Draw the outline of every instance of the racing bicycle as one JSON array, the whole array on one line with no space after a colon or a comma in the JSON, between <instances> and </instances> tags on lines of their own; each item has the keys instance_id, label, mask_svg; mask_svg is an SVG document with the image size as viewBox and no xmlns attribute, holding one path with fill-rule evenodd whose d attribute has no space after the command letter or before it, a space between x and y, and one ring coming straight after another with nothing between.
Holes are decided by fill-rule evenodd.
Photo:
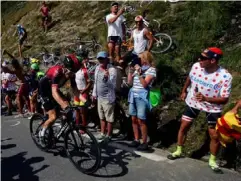
<instances>
[{"instance_id":1,"label":"racing bicycle","mask_svg":"<svg viewBox=\"0 0 241 181\"><path fill-rule=\"evenodd\" d=\"M33 140L37 147L43 151L48 151L48 150L56 148L56 145L63 136L64 140L64 147L67 155L72 164L80 171L83 173L88 174L94 173L99 167L101 162L101 150L99 145L96 139L90 131L85 127L81 125L76 125L74 120L67 119L66 114L61 110L58 118L54 124L46 130L44 138L45 147L40 144L39 132L42 126L47 119L46 117L39 113L35 113L30 120L30 133ZM80 106L72 106L69 108L73 111L80 108Z\"/></svg>"}]
</instances>

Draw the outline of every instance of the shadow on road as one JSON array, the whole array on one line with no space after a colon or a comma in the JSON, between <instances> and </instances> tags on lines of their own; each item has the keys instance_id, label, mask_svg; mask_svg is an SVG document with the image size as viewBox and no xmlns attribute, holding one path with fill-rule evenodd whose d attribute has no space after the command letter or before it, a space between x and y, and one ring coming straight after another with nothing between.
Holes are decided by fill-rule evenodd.
<instances>
[{"instance_id":1,"label":"shadow on road","mask_svg":"<svg viewBox=\"0 0 241 181\"><path fill-rule=\"evenodd\" d=\"M1 180L4 181L39 181L39 178L35 174L43 170L48 167L50 166L48 165L44 165L39 168L34 170L32 166L30 165L44 161L44 157L32 157L28 159L25 158L27 152L21 152L17 154L12 156L6 157L1 157ZM5 151L6 149L10 149L16 147L16 144L9 144L5 145L1 145L1 148ZM2 142L11 139L10 137L9 139L1 140Z\"/></svg>"},{"instance_id":2,"label":"shadow on road","mask_svg":"<svg viewBox=\"0 0 241 181\"><path fill-rule=\"evenodd\" d=\"M140 156L134 153L132 149L128 149L128 147L126 143L119 143L113 142L106 145L102 145L102 162L100 167L95 174L90 174L95 177L106 178L110 178L121 177L127 174L128 172L127 164L128 166L128 164L133 158L140 157ZM122 147L121 149L119 148Z\"/></svg>"}]
</instances>

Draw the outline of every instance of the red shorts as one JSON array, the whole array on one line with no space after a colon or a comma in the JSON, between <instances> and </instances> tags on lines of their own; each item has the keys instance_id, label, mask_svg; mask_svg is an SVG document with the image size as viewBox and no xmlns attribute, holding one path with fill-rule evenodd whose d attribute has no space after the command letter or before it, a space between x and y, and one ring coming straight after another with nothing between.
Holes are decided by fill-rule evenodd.
<instances>
[{"instance_id":1,"label":"red shorts","mask_svg":"<svg viewBox=\"0 0 241 181\"><path fill-rule=\"evenodd\" d=\"M27 98L28 98L29 90L29 85L26 83L22 83L19 88L18 91L17 95L18 93L20 97L25 96Z\"/></svg>"}]
</instances>

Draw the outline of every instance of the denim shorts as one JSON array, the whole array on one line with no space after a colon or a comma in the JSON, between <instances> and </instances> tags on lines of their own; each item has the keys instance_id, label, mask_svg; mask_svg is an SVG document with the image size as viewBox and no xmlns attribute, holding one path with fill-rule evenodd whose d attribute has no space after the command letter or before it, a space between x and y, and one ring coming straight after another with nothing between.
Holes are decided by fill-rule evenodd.
<instances>
[{"instance_id":1,"label":"denim shorts","mask_svg":"<svg viewBox=\"0 0 241 181\"><path fill-rule=\"evenodd\" d=\"M146 103L143 99L139 98L134 98L134 103L130 103L129 106L129 115L134 116L135 116L139 119L144 120L146 120L147 113L148 111L148 107Z\"/></svg>"}]
</instances>

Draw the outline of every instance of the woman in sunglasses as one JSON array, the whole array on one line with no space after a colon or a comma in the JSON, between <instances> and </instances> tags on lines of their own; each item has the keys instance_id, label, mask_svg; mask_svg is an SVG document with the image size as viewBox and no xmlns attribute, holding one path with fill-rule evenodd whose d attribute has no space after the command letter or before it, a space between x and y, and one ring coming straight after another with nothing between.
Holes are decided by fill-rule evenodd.
<instances>
[{"instance_id":1,"label":"woman in sunglasses","mask_svg":"<svg viewBox=\"0 0 241 181\"><path fill-rule=\"evenodd\" d=\"M211 139L210 148L210 154L209 165L213 171L217 173L222 172L216 163L216 155L219 148L219 142L217 133L215 129L216 123L221 114L223 107L228 101L230 95L231 89L232 77L229 72L219 65L219 59L222 57L223 53L221 49L215 47L211 47L203 51L198 59L198 62L193 65L188 77L187 78L181 93L181 99L186 102L186 109L182 117L181 126L179 130L178 137L177 150L170 155L168 155L168 158L173 160L181 157L182 153L182 149L185 141L186 135L193 121L199 114L202 111L206 113L206 120L208 124L208 131Z\"/></svg>"}]
</instances>

